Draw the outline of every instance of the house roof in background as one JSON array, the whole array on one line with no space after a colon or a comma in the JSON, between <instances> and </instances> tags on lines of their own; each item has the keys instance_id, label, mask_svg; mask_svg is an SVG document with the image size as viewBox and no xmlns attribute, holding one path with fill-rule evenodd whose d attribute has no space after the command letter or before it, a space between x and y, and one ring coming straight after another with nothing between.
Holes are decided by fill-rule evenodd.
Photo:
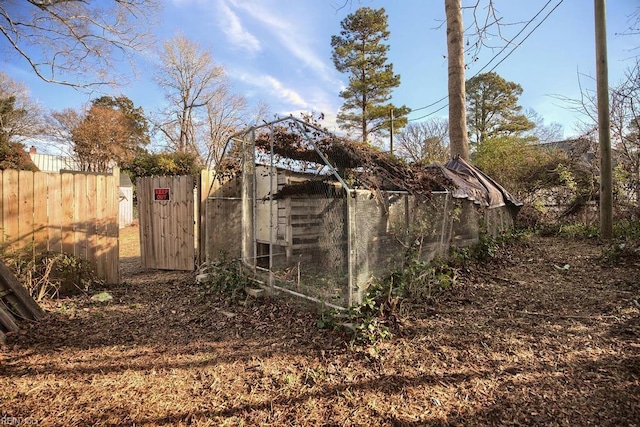
<instances>
[{"instance_id":1,"label":"house roof in background","mask_svg":"<svg viewBox=\"0 0 640 427\"><path fill-rule=\"evenodd\" d=\"M78 162L71 158L64 156L34 153L32 150L29 154L32 161L41 172L59 172L62 170L80 170Z\"/></svg>"}]
</instances>

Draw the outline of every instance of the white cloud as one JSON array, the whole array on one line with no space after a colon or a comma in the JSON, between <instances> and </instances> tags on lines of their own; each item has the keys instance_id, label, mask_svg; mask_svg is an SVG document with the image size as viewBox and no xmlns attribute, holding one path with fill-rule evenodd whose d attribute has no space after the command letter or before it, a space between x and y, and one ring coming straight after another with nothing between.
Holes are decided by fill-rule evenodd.
<instances>
[{"instance_id":1,"label":"white cloud","mask_svg":"<svg viewBox=\"0 0 640 427\"><path fill-rule=\"evenodd\" d=\"M218 8L221 13L218 20L221 28L228 38L231 43L240 48L252 53L258 52L261 48L259 40L252 34L244 28L240 19L226 3L222 0L218 1Z\"/></svg>"},{"instance_id":2,"label":"white cloud","mask_svg":"<svg viewBox=\"0 0 640 427\"><path fill-rule=\"evenodd\" d=\"M320 124L333 132L339 132L336 122L336 115L339 108L334 104L335 100L328 96L326 92L319 88L315 90L309 88L306 90L311 90L307 98L294 89L288 87L278 79L270 75L262 74L253 74L246 72L240 72L235 75L243 84L255 87L259 93L264 93L268 95L273 103L277 114L284 116L291 115L300 119L302 113L323 113L325 118Z\"/></svg>"},{"instance_id":3,"label":"white cloud","mask_svg":"<svg viewBox=\"0 0 640 427\"><path fill-rule=\"evenodd\" d=\"M270 95L276 98L281 102L288 104L290 107L299 108L308 108L309 105L298 92L285 86L281 81L272 76L264 74L257 75L244 72L237 77L245 83L263 89Z\"/></svg>"},{"instance_id":4,"label":"white cloud","mask_svg":"<svg viewBox=\"0 0 640 427\"><path fill-rule=\"evenodd\" d=\"M311 32L311 27L305 24L303 20L289 16L281 9L275 8L270 8L262 2L249 1L245 0L227 0L236 8L241 9L258 22L262 24L263 28L279 41L282 47L308 68L312 70L324 80L333 83L337 83L337 80L331 78L333 69L329 67L326 61L315 52L312 43L314 36ZM273 12L277 10L277 14Z\"/></svg>"},{"instance_id":5,"label":"white cloud","mask_svg":"<svg viewBox=\"0 0 640 427\"><path fill-rule=\"evenodd\" d=\"M169 0L174 7L181 8L193 7L195 5L203 9L205 12L214 16L218 23L220 30L224 33L228 40L234 47L253 53L257 52L261 50L261 43L253 34L244 27L240 18L229 6L225 0L218 0L215 2L208 0Z\"/></svg>"}]
</instances>

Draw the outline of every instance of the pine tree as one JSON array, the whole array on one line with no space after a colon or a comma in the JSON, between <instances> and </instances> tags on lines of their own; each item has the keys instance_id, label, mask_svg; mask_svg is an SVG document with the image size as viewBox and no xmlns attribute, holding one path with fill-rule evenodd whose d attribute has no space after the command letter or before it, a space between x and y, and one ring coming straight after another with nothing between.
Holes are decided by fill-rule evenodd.
<instances>
[{"instance_id":1,"label":"pine tree","mask_svg":"<svg viewBox=\"0 0 640 427\"><path fill-rule=\"evenodd\" d=\"M522 93L523 89L519 84L508 81L493 71L477 75L466 82L467 116L467 121L471 142L477 146L481 144L486 140L491 138L508 136L519 137L526 131L533 129L535 125L521 112L522 108L518 103L518 98Z\"/></svg>"},{"instance_id":2,"label":"pine tree","mask_svg":"<svg viewBox=\"0 0 640 427\"><path fill-rule=\"evenodd\" d=\"M387 53L390 47L383 42L388 39L387 18L384 7L376 10L364 6L346 17L341 23L342 30L339 36L332 36L331 43L333 50L332 58L336 69L340 72L349 74L349 86L339 94L345 101L338 115L337 120L341 127L348 131L355 131L359 133L362 141L366 143L370 137L381 137L389 134L391 127L391 117L394 117L393 126L394 132L405 126L407 122L406 116L411 110L405 106L397 107L390 103L391 91L400 85L400 75L393 73L393 65L387 63Z\"/></svg>"}]
</instances>

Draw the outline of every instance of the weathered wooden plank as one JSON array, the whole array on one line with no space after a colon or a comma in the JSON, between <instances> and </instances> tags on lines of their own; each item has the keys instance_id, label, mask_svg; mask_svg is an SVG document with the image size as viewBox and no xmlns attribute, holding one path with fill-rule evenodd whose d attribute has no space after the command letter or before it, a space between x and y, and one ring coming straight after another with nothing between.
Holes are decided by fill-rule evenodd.
<instances>
[{"instance_id":1,"label":"weathered wooden plank","mask_svg":"<svg viewBox=\"0 0 640 427\"><path fill-rule=\"evenodd\" d=\"M164 222L166 253L163 255L167 257L164 261L165 268L180 270L193 270L194 248L194 230L193 219L194 215L193 194L193 180L191 176L178 176L167 180L164 184L173 188L173 192L174 196L167 206L163 206L166 210L161 220ZM167 217L172 219L167 221Z\"/></svg>"},{"instance_id":2,"label":"weathered wooden plank","mask_svg":"<svg viewBox=\"0 0 640 427\"><path fill-rule=\"evenodd\" d=\"M8 170L0 172L1 183L0 188L0 242L3 250L10 250L34 248L30 255L47 251L71 254L91 261L98 271L98 260L102 261L102 251L106 258L105 265L109 265L110 282L119 278L118 267L118 195L115 180L111 177L111 192L107 192L106 177L94 174L78 173L66 173L62 174ZM105 197L98 199L98 184L99 180ZM99 242L101 236L111 236L111 241ZM99 277L106 278L107 268L99 272ZM112 208L109 212L105 206L109 203ZM97 218L99 210L102 219ZM106 196L110 193L110 202Z\"/></svg>"},{"instance_id":3,"label":"weathered wooden plank","mask_svg":"<svg viewBox=\"0 0 640 427\"><path fill-rule=\"evenodd\" d=\"M198 245L197 252L198 258L197 263L199 265L205 261L207 257L206 252L208 234L207 207L207 199L217 193L221 187L219 180L215 179L215 171L211 170L202 170L198 187L198 220L196 224L196 229L198 232Z\"/></svg>"},{"instance_id":4,"label":"weathered wooden plank","mask_svg":"<svg viewBox=\"0 0 640 427\"><path fill-rule=\"evenodd\" d=\"M32 315L28 308L24 306L21 302L18 297L11 292L11 293L5 296L4 300L7 310L11 312L14 317L20 319L31 319ZM0 280L0 287L3 286Z\"/></svg>"},{"instance_id":5,"label":"weathered wooden plank","mask_svg":"<svg viewBox=\"0 0 640 427\"><path fill-rule=\"evenodd\" d=\"M5 243L5 248L9 251L15 250L19 239L19 217L18 210L19 206L18 195L19 190L18 171L14 170L5 170L3 173L3 180L2 184L3 188L3 232Z\"/></svg>"},{"instance_id":6,"label":"weathered wooden plank","mask_svg":"<svg viewBox=\"0 0 640 427\"><path fill-rule=\"evenodd\" d=\"M4 307L4 303L0 302L0 323L7 331L14 332L19 330L19 327L10 313L6 311Z\"/></svg>"},{"instance_id":7,"label":"weathered wooden plank","mask_svg":"<svg viewBox=\"0 0 640 427\"><path fill-rule=\"evenodd\" d=\"M106 227L107 217L106 199L107 185L106 178L103 174L96 177L96 206L95 229L95 243L96 247L95 251L96 263L96 275L101 278L106 278L107 265L106 261L107 257L106 255L108 251L106 234L107 226Z\"/></svg>"},{"instance_id":8,"label":"weathered wooden plank","mask_svg":"<svg viewBox=\"0 0 640 427\"><path fill-rule=\"evenodd\" d=\"M86 240L87 244L86 253L87 253L86 258L94 269L97 270L97 223L97 203L96 199L97 185L97 175L86 175L86 205L85 214L83 221L86 225Z\"/></svg>"},{"instance_id":9,"label":"weathered wooden plank","mask_svg":"<svg viewBox=\"0 0 640 427\"><path fill-rule=\"evenodd\" d=\"M74 186L74 255L83 259L87 259L87 231L88 225L86 220L87 206L87 199L86 194L87 190L87 175L83 174L73 174Z\"/></svg>"},{"instance_id":10,"label":"weathered wooden plank","mask_svg":"<svg viewBox=\"0 0 640 427\"><path fill-rule=\"evenodd\" d=\"M171 196L172 200L168 201L153 202L154 213L153 222L154 229L153 231L155 244L160 244L155 249L157 257L158 268L171 269L174 266L168 265L167 260L170 254L172 242L170 240L170 226L165 219L168 219L171 214L170 207L172 201L175 202L176 194L175 188L171 189L172 194ZM164 188L170 186L168 180L164 178L158 178L155 186Z\"/></svg>"},{"instance_id":11,"label":"weathered wooden plank","mask_svg":"<svg viewBox=\"0 0 640 427\"><path fill-rule=\"evenodd\" d=\"M318 207L314 205L311 205L309 201L307 200L301 200L291 199L290 201L291 207L293 211L318 211Z\"/></svg>"},{"instance_id":12,"label":"weathered wooden plank","mask_svg":"<svg viewBox=\"0 0 640 427\"><path fill-rule=\"evenodd\" d=\"M321 224L322 224L322 220L316 217L304 218L295 218L291 217L290 224L294 226L299 225L306 225L317 226Z\"/></svg>"},{"instance_id":13,"label":"weathered wooden plank","mask_svg":"<svg viewBox=\"0 0 640 427\"><path fill-rule=\"evenodd\" d=\"M196 257L197 238L198 234L196 230L196 224L194 216L200 201L195 198L194 190L195 182L193 176L187 176L184 183L185 191L185 214L187 217L183 226L186 232L185 237L184 249L188 252L184 257L184 268L191 272L194 268Z\"/></svg>"},{"instance_id":14,"label":"weathered wooden plank","mask_svg":"<svg viewBox=\"0 0 640 427\"><path fill-rule=\"evenodd\" d=\"M18 212L18 230L19 240L17 246L18 250L33 254L33 240L34 208L34 172L30 171L19 171L19 190L18 199L19 203Z\"/></svg>"},{"instance_id":15,"label":"weathered wooden plank","mask_svg":"<svg viewBox=\"0 0 640 427\"><path fill-rule=\"evenodd\" d=\"M180 200L172 207L177 213L177 217L181 219L173 224L173 240L175 243L173 250L176 251L176 269L184 269L188 263L187 258L191 253L191 264L193 264L193 251L189 249L193 246L193 204L189 204L189 200L194 200L188 196L193 194L193 187L187 184L194 182L188 177L178 177L178 186L180 194ZM186 210L191 206L190 211Z\"/></svg>"},{"instance_id":16,"label":"weathered wooden plank","mask_svg":"<svg viewBox=\"0 0 640 427\"><path fill-rule=\"evenodd\" d=\"M74 229L75 225L74 206L74 193L75 191L74 176L68 173L63 173L61 176L61 189L62 211L61 223L62 245L62 252L71 255L75 255L75 246L74 242L75 234Z\"/></svg>"},{"instance_id":17,"label":"weathered wooden plank","mask_svg":"<svg viewBox=\"0 0 640 427\"><path fill-rule=\"evenodd\" d=\"M139 232L139 236L141 256L141 263L144 268L148 268L148 260L153 255L148 252L148 245L150 225L150 208L149 203L150 195L149 186L151 181L147 178L138 178L136 181L138 210Z\"/></svg>"},{"instance_id":18,"label":"weathered wooden plank","mask_svg":"<svg viewBox=\"0 0 640 427\"><path fill-rule=\"evenodd\" d=\"M21 285L15 276L1 259L0 261L0 283L4 284L3 288L9 289L12 291L12 295L18 300L21 306L25 308L30 314L30 319L38 319L44 314L39 306L28 293L26 289Z\"/></svg>"},{"instance_id":19,"label":"weathered wooden plank","mask_svg":"<svg viewBox=\"0 0 640 427\"><path fill-rule=\"evenodd\" d=\"M193 270L195 253L195 240L194 221L197 214L194 209L194 181L192 176L182 176L178 177L164 177L140 178L138 188L139 212L143 266L149 268L180 270ZM154 190L160 188L170 188L170 200L154 200Z\"/></svg>"},{"instance_id":20,"label":"weathered wooden plank","mask_svg":"<svg viewBox=\"0 0 640 427\"><path fill-rule=\"evenodd\" d=\"M49 250L48 215L48 174L41 172L35 172L34 179L33 195L34 199L33 206L33 240L35 253L38 254Z\"/></svg>"},{"instance_id":21,"label":"weathered wooden plank","mask_svg":"<svg viewBox=\"0 0 640 427\"><path fill-rule=\"evenodd\" d=\"M105 281L110 284L118 284L120 279L119 270L119 223L118 219L119 211L118 193L119 177L117 181L115 176L106 176L106 211L107 215L106 230L106 238L107 242L106 249L106 276Z\"/></svg>"},{"instance_id":22,"label":"weathered wooden plank","mask_svg":"<svg viewBox=\"0 0 640 427\"><path fill-rule=\"evenodd\" d=\"M170 258L168 264L173 264L172 269L178 269L183 263L184 254L182 254L180 250L184 245L185 241L179 233L186 220L186 214L183 210L185 204L184 193L184 181L181 177L177 177L176 189L173 194L177 194L169 208L170 210L169 216L173 216L178 221L169 221L167 225L168 238L171 242L168 246L169 250L167 254Z\"/></svg>"},{"instance_id":23,"label":"weathered wooden plank","mask_svg":"<svg viewBox=\"0 0 640 427\"><path fill-rule=\"evenodd\" d=\"M171 243L168 235L169 231L167 222L163 219L167 219L171 213L169 207L171 200L167 201L153 201L152 208L152 243L154 246L154 252L156 256L154 261L157 266L154 268L169 269L173 268L167 262L168 255ZM165 178L159 177L153 179L154 183L152 191L156 188L166 188L169 184ZM171 196L175 201L175 190Z\"/></svg>"},{"instance_id":24,"label":"weathered wooden plank","mask_svg":"<svg viewBox=\"0 0 640 427\"><path fill-rule=\"evenodd\" d=\"M48 189L48 197L47 201L48 211L48 250L58 253L63 252L62 243L62 224L64 220L62 204L62 182L60 174L56 173L47 173Z\"/></svg>"},{"instance_id":25,"label":"weathered wooden plank","mask_svg":"<svg viewBox=\"0 0 640 427\"><path fill-rule=\"evenodd\" d=\"M185 236L180 236L180 231L188 232L185 225L187 213L183 211L186 207L184 193L186 190L183 177L175 177L177 180L176 184L175 197L169 208L171 211L170 215L177 219L176 221L168 221L168 231L170 243L168 246L170 249L166 255L170 257L167 264L172 265L170 269L177 269L184 264L184 252L189 251L185 246Z\"/></svg>"}]
</instances>

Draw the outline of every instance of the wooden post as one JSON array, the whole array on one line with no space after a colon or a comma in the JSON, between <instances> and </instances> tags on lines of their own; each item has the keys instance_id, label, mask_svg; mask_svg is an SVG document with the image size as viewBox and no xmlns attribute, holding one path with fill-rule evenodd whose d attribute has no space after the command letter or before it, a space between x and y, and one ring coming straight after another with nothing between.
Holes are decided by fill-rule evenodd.
<instances>
[{"instance_id":1,"label":"wooden post","mask_svg":"<svg viewBox=\"0 0 640 427\"><path fill-rule=\"evenodd\" d=\"M599 142L600 154L600 238L604 240L611 240L613 232L612 175L609 98L608 73L606 33L606 9L605 0L594 0L595 20L596 63L597 97Z\"/></svg>"}]
</instances>

